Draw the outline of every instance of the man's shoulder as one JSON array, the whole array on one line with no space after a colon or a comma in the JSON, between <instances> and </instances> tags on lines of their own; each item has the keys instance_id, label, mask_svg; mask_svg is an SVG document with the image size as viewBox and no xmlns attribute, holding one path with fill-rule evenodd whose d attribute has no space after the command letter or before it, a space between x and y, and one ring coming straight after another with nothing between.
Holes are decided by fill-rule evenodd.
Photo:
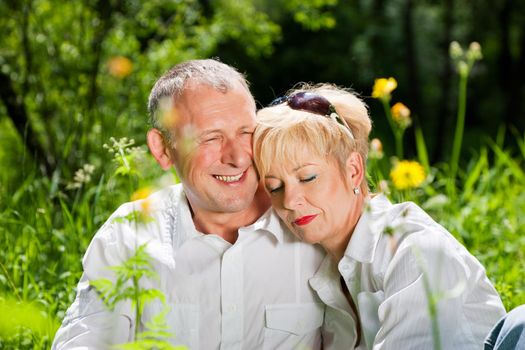
<instances>
[{"instance_id":1,"label":"man's shoulder","mask_svg":"<svg viewBox=\"0 0 525 350\"><path fill-rule=\"evenodd\" d=\"M177 184L170 186L166 187L154 192L149 196L145 200L149 202L149 207L152 212L162 212L172 210L179 207L182 199L185 197L182 184Z\"/></svg>"},{"instance_id":2,"label":"man's shoulder","mask_svg":"<svg viewBox=\"0 0 525 350\"><path fill-rule=\"evenodd\" d=\"M175 221L179 199L182 194L181 185L174 185L162 189L153 193L146 198L122 204L107 220L94 236L86 253L86 260L93 255L97 260L99 255L105 252L113 252L112 261L124 261L140 245L147 244L149 250L157 252L168 250L162 247L171 247L171 238L170 233L174 231L171 223Z\"/></svg>"},{"instance_id":3,"label":"man's shoulder","mask_svg":"<svg viewBox=\"0 0 525 350\"><path fill-rule=\"evenodd\" d=\"M176 216L176 211L179 205L181 196L183 196L182 185L178 184L172 186L166 187L152 193L145 198L125 203L119 206L111 215L95 235L102 239L114 239L115 233L121 233L131 232L134 234L154 231L163 227L163 222L171 217Z\"/></svg>"},{"instance_id":4,"label":"man's shoulder","mask_svg":"<svg viewBox=\"0 0 525 350\"><path fill-rule=\"evenodd\" d=\"M128 202L122 204L111 214L110 218L125 216L137 211L143 211L147 210L149 214L154 214L179 206L181 196L183 196L182 184L175 184L152 192L144 198L138 199Z\"/></svg>"}]
</instances>

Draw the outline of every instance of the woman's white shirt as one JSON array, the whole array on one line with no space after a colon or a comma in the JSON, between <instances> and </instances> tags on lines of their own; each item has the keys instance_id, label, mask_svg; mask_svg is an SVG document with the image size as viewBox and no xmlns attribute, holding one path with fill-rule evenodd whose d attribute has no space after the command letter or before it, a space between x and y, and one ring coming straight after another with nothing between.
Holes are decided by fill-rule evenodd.
<instances>
[{"instance_id":1,"label":"woman's white shirt","mask_svg":"<svg viewBox=\"0 0 525 350\"><path fill-rule=\"evenodd\" d=\"M442 349L481 349L485 337L505 311L499 295L487 277L483 266L446 230L414 203L391 204L386 197L379 195L368 201L344 254L337 267L327 255L315 277L310 278L310 284L326 305L324 329L326 333L325 342L337 349L354 348L357 337L356 317L342 293L339 280L342 276L356 305L361 325L361 339L358 349L433 349L433 331L438 333ZM435 317L430 317L429 296L435 301ZM348 332L342 332L340 328L347 328Z\"/></svg>"}]
</instances>

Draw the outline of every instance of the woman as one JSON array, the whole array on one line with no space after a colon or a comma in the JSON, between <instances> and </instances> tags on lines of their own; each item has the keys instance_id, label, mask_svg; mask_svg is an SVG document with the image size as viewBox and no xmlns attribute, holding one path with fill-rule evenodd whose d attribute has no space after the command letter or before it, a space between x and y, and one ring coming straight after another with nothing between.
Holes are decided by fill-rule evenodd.
<instances>
[{"instance_id":1,"label":"woman","mask_svg":"<svg viewBox=\"0 0 525 350\"><path fill-rule=\"evenodd\" d=\"M254 159L264 185L271 197L273 208L293 234L308 243L320 244L328 253L320 269L310 281L311 286L326 305L324 328L329 330L324 339L328 346L337 349L432 349L438 341L442 349L481 349L485 338L492 327L505 312L498 294L488 279L482 266L453 236L413 203L392 204L384 195L371 195L364 175L371 124L365 104L352 93L330 85L303 86L258 112L258 125L254 135Z\"/></svg>"}]
</instances>

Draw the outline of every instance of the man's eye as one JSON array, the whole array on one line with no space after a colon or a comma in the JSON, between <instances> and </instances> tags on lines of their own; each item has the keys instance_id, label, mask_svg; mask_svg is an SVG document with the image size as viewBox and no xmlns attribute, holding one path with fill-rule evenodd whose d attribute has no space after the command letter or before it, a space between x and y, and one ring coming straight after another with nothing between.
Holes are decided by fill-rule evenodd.
<instances>
[{"instance_id":1,"label":"man's eye","mask_svg":"<svg viewBox=\"0 0 525 350\"><path fill-rule=\"evenodd\" d=\"M300 180L302 182L310 182L316 179L317 177L317 175L313 175L309 176Z\"/></svg>"},{"instance_id":2,"label":"man's eye","mask_svg":"<svg viewBox=\"0 0 525 350\"><path fill-rule=\"evenodd\" d=\"M211 138L207 138L203 140L203 143L209 143L219 140L219 137L209 137Z\"/></svg>"}]
</instances>

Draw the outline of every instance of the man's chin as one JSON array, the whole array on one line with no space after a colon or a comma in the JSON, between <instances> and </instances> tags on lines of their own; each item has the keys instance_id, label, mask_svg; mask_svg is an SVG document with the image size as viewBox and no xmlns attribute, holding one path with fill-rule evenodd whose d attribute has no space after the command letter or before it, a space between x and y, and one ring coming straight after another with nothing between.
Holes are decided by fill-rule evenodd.
<instances>
[{"instance_id":1,"label":"man's chin","mask_svg":"<svg viewBox=\"0 0 525 350\"><path fill-rule=\"evenodd\" d=\"M253 197L252 195L251 199L247 199L233 198L221 202L219 206L220 206L223 212L228 213L232 213L241 212L246 209L250 207L250 206L253 202Z\"/></svg>"}]
</instances>

